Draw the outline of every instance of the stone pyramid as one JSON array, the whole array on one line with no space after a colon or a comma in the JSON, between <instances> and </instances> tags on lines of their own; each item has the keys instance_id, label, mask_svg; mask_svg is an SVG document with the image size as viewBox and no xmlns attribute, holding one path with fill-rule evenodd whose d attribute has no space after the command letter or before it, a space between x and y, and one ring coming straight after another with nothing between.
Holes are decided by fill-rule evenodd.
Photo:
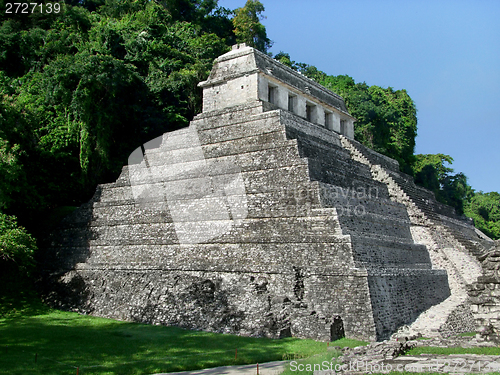
<instances>
[{"instance_id":1,"label":"stone pyramid","mask_svg":"<svg viewBox=\"0 0 500 375\"><path fill-rule=\"evenodd\" d=\"M464 305L464 289L482 272L474 262L473 248L481 249L482 239L470 222L434 200L433 194L414 185L410 177L401 173L397 162L366 148L352 139L354 117L350 116L341 97L254 49L240 44L216 60L208 80L199 84L203 89L203 112L194 118L187 128L165 134L137 148L115 183L99 185L93 198L64 220L52 236L45 260L45 287L47 299L57 306L99 316L243 335L277 337L293 336L329 340L344 336L371 340L387 338L400 327L414 322L420 314L434 306L441 306L435 329L439 329L458 306ZM437 321L432 314L422 315L421 322Z\"/></svg>"}]
</instances>

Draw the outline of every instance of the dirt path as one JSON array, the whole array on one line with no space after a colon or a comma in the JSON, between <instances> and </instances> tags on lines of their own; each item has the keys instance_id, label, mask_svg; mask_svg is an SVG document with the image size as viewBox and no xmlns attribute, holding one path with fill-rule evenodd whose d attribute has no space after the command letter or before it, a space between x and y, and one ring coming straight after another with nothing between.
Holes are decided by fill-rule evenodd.
<instances>
[{"instance_id":1,"label":"dirt path","mask_svg":"<svg viewBox=\"0 0 500 375\"><path fill-rule=\"evenodd\" d=\"M225 366L214 368L181 372L169 373L153 374L156 375L257 375L257 364L250 364L252 365L232 366ZM278 375L284 370L284 366L288 361L277 361L275 362L271 362L259 364L259 375Z\"/></svg>"}]
</instances>

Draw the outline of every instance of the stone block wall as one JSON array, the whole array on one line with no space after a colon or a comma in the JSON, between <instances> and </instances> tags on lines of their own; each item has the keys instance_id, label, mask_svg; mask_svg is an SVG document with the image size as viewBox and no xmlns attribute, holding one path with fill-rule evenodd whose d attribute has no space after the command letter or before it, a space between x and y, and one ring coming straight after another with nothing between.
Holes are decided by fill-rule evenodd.
<instances>
[{"instance_id":1,"label":"stone block wall","mask_svg":"<svg viewBox=\"0 0 500 375\"><path fill-rule=\"evenodd\" d=\"M494 334L500 336L500 241L496 241L495 245L479 258L482 264L484 275L478 278L476 282L468 286L468 290L470 297L470 303L472 307L473 314L476 321L476 327L486 327L491 326Z\"/></svg>"},{"instance_id":2,"label":"stone block wall","mask_svg":"<svg viewBox=\"0 0 500 375\"><path fill-rule=\"evenodd\" d=\"M431 307L445 300L450 294L446 271L442 270L416 269L401 269L395 268L386 270L371 270L369 278L369 286L376 329L380 337L387 339L400 327L416 320L419 315Z\"/></svg>"}]
</instances>

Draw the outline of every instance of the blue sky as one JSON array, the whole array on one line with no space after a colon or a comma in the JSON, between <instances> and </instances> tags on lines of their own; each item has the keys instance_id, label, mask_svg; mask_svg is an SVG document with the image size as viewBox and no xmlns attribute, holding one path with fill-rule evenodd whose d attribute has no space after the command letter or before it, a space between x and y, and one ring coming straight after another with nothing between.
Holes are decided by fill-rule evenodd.
<instances>
[{"instance_id":1,"label":"blue sky","mask_svg":"<svg viewBox=\"0 0 500 375\"><path fill-rule=\"evenodd\" d=\"M469 179L469 184L477 191L500 191L500 0L447 0L400 0L396 1L382 0L261 0L265 7L263 23L266 27L268 36L274 43L270 51L274 54L283 51L290 54L292 60L313 65L331 75L348 74L357 82L406 90L415 102L418 112L418 130L416 153L443 153L454 157L454 172L463 172ZM246 0L219 0L219 5L232 9L244 6Z\"/></svg>"}]
</instances>

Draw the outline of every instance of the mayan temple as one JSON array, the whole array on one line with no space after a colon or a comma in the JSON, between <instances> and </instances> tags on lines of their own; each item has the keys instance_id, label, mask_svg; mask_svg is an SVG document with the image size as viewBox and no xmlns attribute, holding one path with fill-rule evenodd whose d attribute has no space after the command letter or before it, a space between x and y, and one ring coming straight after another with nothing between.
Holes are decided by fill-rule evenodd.
<instances>
[{"instance_id":1,"label":"mayan temple","mask_svg":"<svg viewBox=\"0 0 500 375\"><path fill-rule=\"evenodd\" d=\"M215 61L210 77L199 85L203 90L203 112L195 117L187 128L167 133L137 148L115 183L99 185L93 199L68 216L52 235L44 265L46 297L53 305L102 317L253 336L283 337L290 336L328 340L344 336L372 340L385 339L406 324L431 333L451 327L469 328L477 321L481 306L473 310L466 290L483 274L478 258L492 242L465 218L457 215L452 208L438 203L431 192L414 184L411 177L400 172L398 162L369 149L354 140L354 120L341 97L253 48L238 45Z\"/></svg>"}]
</instances>

